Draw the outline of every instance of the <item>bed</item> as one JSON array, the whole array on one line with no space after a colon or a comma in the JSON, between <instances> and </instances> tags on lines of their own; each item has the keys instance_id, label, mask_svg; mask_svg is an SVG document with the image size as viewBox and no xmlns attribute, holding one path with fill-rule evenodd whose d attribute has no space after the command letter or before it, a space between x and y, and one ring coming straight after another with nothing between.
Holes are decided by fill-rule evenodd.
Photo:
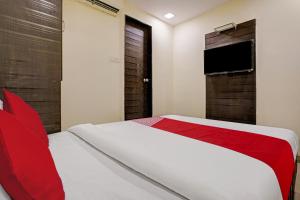
<instances>
[{"instance_id":1,"label":"bed","mask_svg":"<svg viewBox=\"0 0 300 200\"><path fill-rule=\"evenodd\" d=\"M54 134L49 136L50 142L50 149L64 186L67 200L77 200L82 199L89 200L100 199L116 200L133 199L154 200L158 199L171 200L184 199L197 200L201 199L210 200L226 199L231 200L280 200L284 199L280 185L272 168L259 160L232 150L176 134L170 134L166 131L150 127L162 118L234 130L246 131L252 133L274 137L286 142L291 149L294 163L298 150L298 136L290 130L284 129L227 122L173 115L156 118L96 125L84 124L71 127L68 131ZM9 199L2 190L0 194L1 199Z\"/></svg>"}]
</instances>

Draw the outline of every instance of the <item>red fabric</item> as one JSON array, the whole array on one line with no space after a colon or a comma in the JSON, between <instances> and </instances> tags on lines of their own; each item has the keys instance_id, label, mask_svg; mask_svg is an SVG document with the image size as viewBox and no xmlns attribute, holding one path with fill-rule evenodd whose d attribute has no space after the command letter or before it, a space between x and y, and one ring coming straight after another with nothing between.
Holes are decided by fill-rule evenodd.
<instances>
[{"instance_id":1,"label":"red fabric","mask_svg":"<svg viewBox=\"0 0 300 200\"><path fill-rule=\"evenodd\" d=\"M3 91L4 99L4 104L3 109L8 112L12 114L26 127L31 131L32 131L36 134L48 145L49 143L47 133L37 112L30 106L26 103L18 96L6 90Z\"/></svg>"},{"instance_id":2,"label":"red fabric","mask_svg":"<svg viewBox=\"0 0 300 200\"><path fill-rule=\"evenodd\" d=\"M294 169L294 161L292 149L287 141L263 135L227 129L202 125L164 118L164 119L153 125L152 127L172 133L198 140L223 147L246 155L259 160L270 166L274 171L277 177L281 189L282 195L284 200L288 199L289 192L292 180Z\"/></svg>"},{"instance_id":3,"label":"red fabric","mask_svg":"<svg viewBox=\"0 0 300 200\"><path fill-rule=\"evenodd\" d=\"M35 135L27 130L14 116L4 111L0 111L0 183L8 193L14 200L64 200L64 193L62 183L55 167L55 165L48 147Z\"/></svg>"}]
</instances>

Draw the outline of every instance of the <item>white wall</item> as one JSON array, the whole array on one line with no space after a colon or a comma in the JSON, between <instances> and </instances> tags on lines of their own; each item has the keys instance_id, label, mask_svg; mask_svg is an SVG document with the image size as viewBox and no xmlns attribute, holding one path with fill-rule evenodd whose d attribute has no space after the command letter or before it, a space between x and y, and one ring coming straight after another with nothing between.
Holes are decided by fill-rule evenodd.
<instances>
[{"instance_id":1,"label":"white wall","mask_svg":"<svg viewBox=\"0 0 300 200\"><path fill-rule=\"evenodd\" d=\"M123 120L124 112L124 39L125 14L126 14L152 26L153 32L153 115L167 114L171 109L170 104L172 92L172 46L173 28L170 26L140 11L125 1L121 0L114 0L106 1L121 9L120 13L117 17L113 17L77 0L63 0L63 18L65 22L65 30L63 34L63 71L62 94L62 128L65 129L73 125L83 123L100 123Z\"/></svg>"},{"instance_id":2,"label":"white wall","mask_svg":"<svg viewBox=\"0 0 300 200\"><path fill-rule=\"evenodd\" d=\"M300 4L300 0L232 0L208 12L189 21L175 27L174 31L173 72L174 76L173 83L173 109L174 113L201 117L205 117L205 79L203 65L203 51L205 47L205 42L204 38L205 34L213 31L213 28L232 22L239 23L253 19L257 19L257 123L264 125L289 128L295 131L300 135L300 58L299 54L300 50L300 17L299 12Z\"/></svg>"},{"instance_id":3,"label":"white wall","mask_svg":"<svg viewBox=\"0 0 300 200\"><path fill-rule=\"evenodd\" d=\"M174 113L201 117L205 117L205 77L203 73L203 65L204 35L213 31L213 28L230 22L239 23L257 18L257 123L272 126L284 127L295 130L300 135L300 89L300 59L298 55L300 51L300 16L297 11L300 6L300 0L232 0L208 12L174 28L139 10L125 0L110 0L109 2L121 9L121 13L116 17L112 17L75 0L64 0L63 18L66 24L66 28L63 34L63 55L62 110L62 125L64 129L74 124L91 122L98 123L123 120L124 110L124 19L125 13L152 26L153 30L153 110L155 115Z\"/></svg>"}]
</instances>

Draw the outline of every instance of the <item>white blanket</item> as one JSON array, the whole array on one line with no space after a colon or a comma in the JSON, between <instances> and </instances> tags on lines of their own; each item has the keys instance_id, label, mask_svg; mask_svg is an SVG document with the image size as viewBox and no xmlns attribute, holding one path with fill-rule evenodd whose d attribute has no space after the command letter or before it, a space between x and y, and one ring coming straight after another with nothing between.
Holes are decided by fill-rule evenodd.
<instances>
[{"instance_id":1,"label":"white blanket","mask_svg":"<svg viewBox=\"0 0 300 200\"><path fill-rule=\"evenodd\" d=\"M131 121L127 121L95 126L90 124L80 125L71 128L68 130L102 151L137 171L178 193L192 200L268 200L282 200L281 191L275 173L269 166L262 162L237 152L233 151L214 145L173 134L164 134L164 131L149 127ZM164 116L171 118L190 122L240 130L273 136L286 140L290 143L295 155L298 149L298 138L293 132L285 129L281 129L266 127L223 122L178 116Z\"/></svg>"},{"instance_id":2,"label":"white blanket","mask_svg":"<svg viewBox=\"0 0 300 200\"><path fill-rule=\"evenodd\" d=\"M62 180L66 197L65 200L142 200L161 200L165 199L180 200L173 195L168 195L167 197L163 198L160 193L153 193L135 184L122 177L123 173L118 169L119 174L114 170L117 166L107 163L110 162L108 158L104 158L102 154L98 152L101 157L92 155L84 146L76 141L77 137L70 133L59 133L57 134L51 135L50 142L50 149L54 159L56 167Z\"/></svg>"}]
</instances>

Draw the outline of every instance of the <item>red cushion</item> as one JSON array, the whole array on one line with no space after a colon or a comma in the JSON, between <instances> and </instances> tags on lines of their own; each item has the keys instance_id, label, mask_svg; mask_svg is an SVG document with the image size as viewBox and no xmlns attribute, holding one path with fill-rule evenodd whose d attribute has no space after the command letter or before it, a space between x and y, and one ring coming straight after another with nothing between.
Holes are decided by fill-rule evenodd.
<instances>
[{"instance_id":1,"label":"red cushion","mask_svg":"<svg viewBox=\"0 0 300 200\"><path fill-rule=\"evenodd\" d=\"M36 135L29 131L12 115L4 111L0 111L0 183L7 192L13 199L18 200L64 200L64 193L62 183L57 171L49 149Z\"/></svg>"},{"instance_id":2,"label":"red cushion","mask_svg":"<svg viewBox=\"0 0 300 200\"><path fill-rule=\"evenodd\" d=\"M49 143L47 133L43 125L37 112L30 106L26 103L18 96L7 90L3 90L4 102L4 110L12 114L26 127L32 131L36 134L48 145Z\"/></svg>"}]
</instances>

